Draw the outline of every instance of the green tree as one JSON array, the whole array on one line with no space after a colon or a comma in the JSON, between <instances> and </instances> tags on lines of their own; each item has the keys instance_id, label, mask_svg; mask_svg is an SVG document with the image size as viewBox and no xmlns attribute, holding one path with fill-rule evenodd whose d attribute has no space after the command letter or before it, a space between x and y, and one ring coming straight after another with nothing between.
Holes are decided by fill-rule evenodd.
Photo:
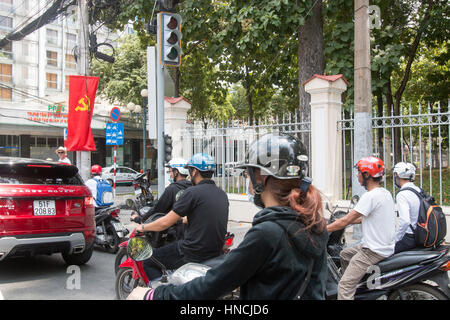
<instances>
[{"instance_id":1,"label":"green tree","mask_svg":"<svg viewBox=\"0 0 450 320\"><path fill-rule=\"evenodd\" d=\"M120 39L119 46L116 51L115 60L113 64L93 59L91 65L91 74L100 77L98 90L108 98L112 102L120 102L123 106L130 102L141 105L142 99L140 92L142 89L147 87L147 75L146 50L139 37L131 35L124 38Z\"/></svg>"}]
</instances>

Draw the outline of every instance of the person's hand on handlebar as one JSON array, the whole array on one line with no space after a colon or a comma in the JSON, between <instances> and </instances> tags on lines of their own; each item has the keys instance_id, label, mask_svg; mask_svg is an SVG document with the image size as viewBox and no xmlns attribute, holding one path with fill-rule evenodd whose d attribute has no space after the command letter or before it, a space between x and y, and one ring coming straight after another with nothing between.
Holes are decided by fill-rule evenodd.
<instances>
[{"instance_id":1,"label":"person's hand on handlebar","mask_svg":"<svg viewBox=\"0 0 450 320\"><path fill-rule=\"evenodd\" d=\"M138 224L142 223L142 220L138 213L134 212L132 212L130 219L130 221L132 221L136 223L140 223Z\"/></svg>"},{"instance_id":2,"label":"person's hand on handlebar","mask_svg":"<svg viewBox=\"0 0 450 320\"><path fill-rule=\"evenodd\" d=\"M143 234L147 231L144 230L144 224L140 224L136 229L136 233L139 234Z\"/></svg>"}]
</instances>

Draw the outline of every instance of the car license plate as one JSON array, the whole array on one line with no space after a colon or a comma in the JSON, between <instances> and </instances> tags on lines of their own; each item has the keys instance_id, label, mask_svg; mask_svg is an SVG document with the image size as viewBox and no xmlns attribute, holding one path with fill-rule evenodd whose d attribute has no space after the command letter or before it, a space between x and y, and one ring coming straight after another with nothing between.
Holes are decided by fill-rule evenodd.
<instances>
[{"instance_id":1,"label":"car license plate","mask_svg":"<svg viewBox=\"0 0 450 320\"><path fill-rule=\"evenodd\" d=\"M143 191L139 188L137 189L135 189L135 195L140 195L142 192Z\"/></svg>"},{"instance_id":2,"label":"car license plate","mask_svg":"<svg viewBox=\"0 0 450 320\"><path fill-rule=\"evenodd\" d=\"M56 213L55 200L34 200L33 203L33 212L35 216L49 216L56 215Z\"/></svg>"},{"instance_id":3,"label":"car license plate","mask_svg":"<svg viewBox=\"0 0 450 320\"><path fill-rule=\"evenodd\" d=\"M123 231L125 229L124 225L120 222L112 222L113 225L116 231Z\"/></svg>"}]
</instances>

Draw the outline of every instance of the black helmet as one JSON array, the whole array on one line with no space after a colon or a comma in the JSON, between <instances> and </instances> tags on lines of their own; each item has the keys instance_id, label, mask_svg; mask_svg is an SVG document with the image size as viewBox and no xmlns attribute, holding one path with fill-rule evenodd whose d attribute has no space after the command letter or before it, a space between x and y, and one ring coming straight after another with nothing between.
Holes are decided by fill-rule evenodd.
<instances>
[{"instance_id":1,"label":"black helmet","mask_svg":"<svg viewBox=\"0 0 450 320\"><path fill-rule=\"evenodd\" d=\"M307 175L307 166L308 158L306 149L302 142L296 137L286 134L276 134L270 133L262 136L250 144L248 152L244 163L236 167L243 168L253 167L261 169L261 174L267 174L279 179L301 179Z\"/></svg>"},{"instance_id":2,"label":"black helmet","mask_svg":"<svg viewBox=\"0 0 450 320\"><path fill-rule=\"evenodd\" d=\"M307 164L308 158L305 146L296 138L287 134L265 134L251 144L244 163L237 166L239 168L247 168L255 192L254 197L254 201L255 205L261 208L265 207L260 194L263 192L265 187L263 183L257 183L253 169L258 167L261 171L261 174L269 175L278 179L301 179L299 187L305 194L313 180L306 176L307 170Z\"/></svg>"}]
</instances>

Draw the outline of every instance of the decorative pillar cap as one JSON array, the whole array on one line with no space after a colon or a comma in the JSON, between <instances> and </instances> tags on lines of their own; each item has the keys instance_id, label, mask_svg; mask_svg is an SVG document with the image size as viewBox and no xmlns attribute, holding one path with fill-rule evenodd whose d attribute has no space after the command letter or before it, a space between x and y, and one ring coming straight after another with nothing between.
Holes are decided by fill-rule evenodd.
<instances>
[{"instance_id":1,"label":"decorative pillar cap","mask_svg":"<svg viewBox=\"0 0 450 320\"><path fill-rule=\"evenodd\" d=\"M316 78L317 78L331 82L334 82L338 80L338 79L342 79L348 87L348 82L342 74L332 75L324 75L314 74L313 76L302 84L304 86L309 82Z\"/></svg>"}]
</instances>

